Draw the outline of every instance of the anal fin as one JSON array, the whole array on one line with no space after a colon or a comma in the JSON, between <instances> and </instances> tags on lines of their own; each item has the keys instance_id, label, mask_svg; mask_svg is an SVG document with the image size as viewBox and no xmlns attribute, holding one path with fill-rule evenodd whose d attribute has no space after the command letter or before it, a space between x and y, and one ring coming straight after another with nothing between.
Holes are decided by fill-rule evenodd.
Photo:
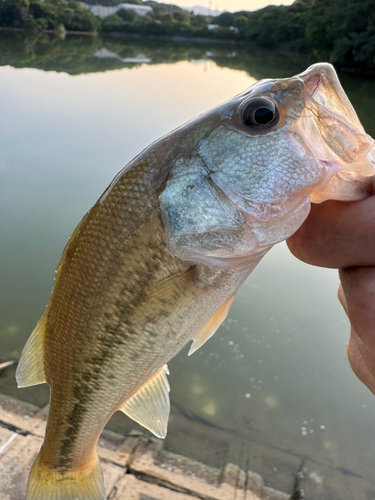
<instances>
[{"instance_id":1,"label":"anal fin","mask_svg":"<svg viewBox=\"0 0 375 500\"><path fill-rule=\"evenodd\" d=\"M43 346L44 338L45 315L43 315L34 329L25 345L20 358L16 373L16 377L18 388L28 387L46 382L44 367L44 350Z\"/></svg>"},{"instance_id":2,"label":"anal fin","mask_svg":"<svg viewBox=\"0 0 375 500\"><path fill-rule=\"evenodd\" d=\"M167 425L169 416L170 408L169 394L170 388L167 377L168 369L166 364L145 384L138 391L131 399L126 402L124 406L120 408L121 411L160 438L165 438L167 431Z\"/></svg>"},{"instance_id":3,"label":"anal fin","mask_svg":"<svg viewBox=\"0 0 375 500\"><path fill-rule=\"evenodd\" d=\"M211 338L225 319L233 302L235 298L235 295L221 307L217 311L203 328L202 328L194 339L190 348L188 355L189 356L201 347L205 342Z\"/></svg>"}]
</instances>

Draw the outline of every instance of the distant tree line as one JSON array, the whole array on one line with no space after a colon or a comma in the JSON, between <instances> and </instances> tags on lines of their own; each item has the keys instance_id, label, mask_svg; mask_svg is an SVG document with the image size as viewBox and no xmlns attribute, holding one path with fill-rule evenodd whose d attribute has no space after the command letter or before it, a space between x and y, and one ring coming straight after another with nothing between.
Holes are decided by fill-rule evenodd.
<instances>
[{"instance_id":1,"label":"distant tree line","mask_svg":"<svg viewBox=\"0 0 375 500\"><path fill-rule=\"evenodd\" d=\"M21 28L36 31L53 30L85 31L94 32L99 30L101 25L100 20L92 14L90 10L83 8L77 1L57 0L0 0L0 26L7 27Z\"/></svg>"},{"instance_id":2,"label":"distant tree line","mask_svg":"<svg viewBox=\"0 0 375 500\"><path fill-rule=\"evenodd\" d=\"M151 6L153 10L145 16L138 16L134 10L122 9L102 20L91 14L90 10L83 7L76 1L58 0L0 0L0 26L19 27L32 30L63 29L78 31L124 32L129 34L215 38L239 41L268 49L280 49L296 51L313 51L317 58L331 62L342 68L351 68L361 70L375 70L375 15L374 0L297 0L290 6L275 6L271 5L256 11L225 12L215 17L194 14L172 4L161 3L151 0L126 0L126 3ZM86 0L87 4L118 5L119 0Z\"/></svg>"}]
</instances>

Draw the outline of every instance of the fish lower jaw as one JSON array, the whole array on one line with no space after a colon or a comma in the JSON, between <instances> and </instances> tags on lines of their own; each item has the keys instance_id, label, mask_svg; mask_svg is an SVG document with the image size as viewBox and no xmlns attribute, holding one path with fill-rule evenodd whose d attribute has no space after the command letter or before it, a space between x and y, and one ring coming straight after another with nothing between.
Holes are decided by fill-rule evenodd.
<instances>
[{"instance_id":1,"label":"fish lower jaw","mask_svg":"<svg viewBox=\"0 0 375 500\"><path fill-rule=\"evenodd\" d=\"M374 193L375 159L375 147L373 147L369 154L361 161L353 164L347 164L347 167L343 169L343 163L334 161L320 161L325 171L322 182L315 186L310 196L311 203L321 203L328 200L347 201L358 201L366 198Z\"/></svg>"}]
</instances>

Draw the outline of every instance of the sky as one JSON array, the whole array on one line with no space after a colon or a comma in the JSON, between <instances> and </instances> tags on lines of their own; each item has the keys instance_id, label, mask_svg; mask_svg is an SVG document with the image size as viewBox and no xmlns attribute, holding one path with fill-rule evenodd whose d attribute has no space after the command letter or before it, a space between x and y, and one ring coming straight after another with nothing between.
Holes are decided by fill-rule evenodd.
<instances>
[{"instance_id":1,"label":"sky","mask_svg":"<svg viewBox=\"0 0 375 500\"><path fill-rule=\"evenodd\" d=\"M182 7L187 7L196 5L200 5L206 7L211 6L212 9L225 10L231 11L233 12L241 10L256 10L270 4L277 5L283 4L286 5L290 5L295 0L275 0L271 1L267 0L211 0L213 1L205 0L196 1L192 0L177 0L175 1L169 0L169 3L173 3Z\"/></svg>"}]
</instances>

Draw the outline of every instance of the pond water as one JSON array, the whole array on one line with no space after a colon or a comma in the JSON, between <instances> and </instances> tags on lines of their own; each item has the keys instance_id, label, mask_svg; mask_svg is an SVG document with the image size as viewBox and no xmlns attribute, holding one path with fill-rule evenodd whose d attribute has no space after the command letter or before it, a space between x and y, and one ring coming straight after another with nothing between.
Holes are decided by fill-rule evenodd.
<instances>
[{"instance_id":1,"label":"pond water","mask_svg":"<svg viewBox=\"0 0 375 500\"><path fill-rule=\"evenodd\" d=\"M0 361L18 358L26 340L44 309L49 297L56 265L70 233L120 169L152 141L191 118L243 90L259 78L291 76L305 69L313 61L309 56L261 51L243 47L219 45L187 45L101 37L71 36L64 39L0 32ZM209 342L189 359L185 348L170 364L172 415L165 447L219 467L228 461L255 468L247 453L210 436L226 433L250 447L255 442L267 449L297 457L308 460L347 472L364 484L371 483L375 456L375 399L352 373L346 355L349 324L336 298L338 280L337 271L310 267L292 258L284 244L279 244L267 255L240 290L228 318ZM373 81L345 75L340 78L368 133L375 137L375 102ZM10 369L0 379L0 391L40 406L49 402L46 386L17 390L14 379L14 370ZM204 445L192 445L178 427L178 414L207 427L207 438ZM291 487L292 477L283 475L280 467L270 467L265 458L256 471L264 475L266 483L276 488ZM137 426L119 413L110 421L109 428L118 432L128 432ZM316 482L317 492L323 480L324 465ZM336 498L335 494L322 493L319 498ZM341 494L340 498L363 498Z\"/></svg>"}]
</instances>

